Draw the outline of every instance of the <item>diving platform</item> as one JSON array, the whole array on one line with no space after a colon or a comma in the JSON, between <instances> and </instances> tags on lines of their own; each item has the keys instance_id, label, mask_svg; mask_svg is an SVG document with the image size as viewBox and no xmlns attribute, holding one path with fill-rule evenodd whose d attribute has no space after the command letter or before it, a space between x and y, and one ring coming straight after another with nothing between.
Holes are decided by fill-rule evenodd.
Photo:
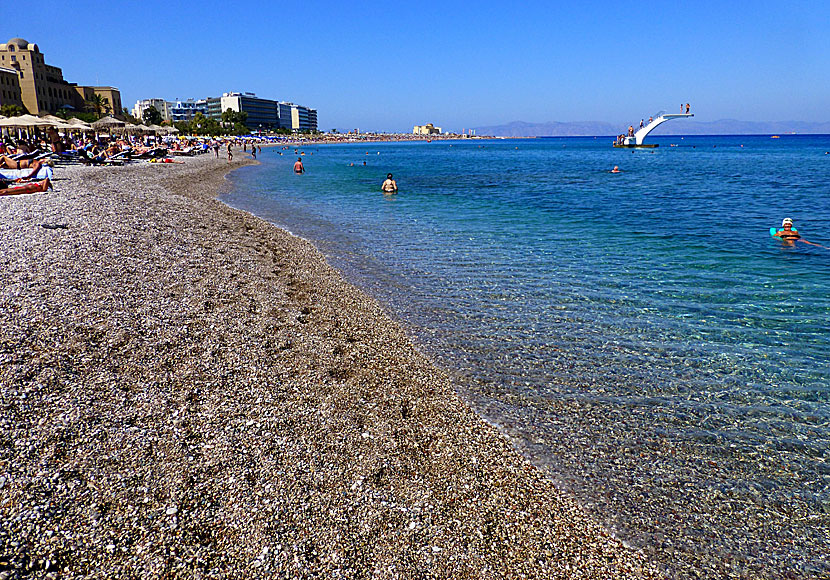
<instances>
[{"instance_id":1,"label":"diving platform","mask_svg":"<svg viewBox=\"0 0 830 580\"><path fill-rule=\"evenodd\" d=\"M644 144L644 140L647 135L657 127L662 124L673 119L694 117L694 114L689 113L671 114L661 113L655 115L648 124L638 130L632 135L624 137L622 143L615 143L614 147L626 148L643 147L657 147L657 144Z\"/></svg>"}]
</instances>

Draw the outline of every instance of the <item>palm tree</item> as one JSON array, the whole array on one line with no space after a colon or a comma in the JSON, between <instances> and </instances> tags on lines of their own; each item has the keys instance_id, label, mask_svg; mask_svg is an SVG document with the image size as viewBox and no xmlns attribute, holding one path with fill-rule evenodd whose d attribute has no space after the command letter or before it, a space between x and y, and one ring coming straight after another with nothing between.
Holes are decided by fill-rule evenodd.
<instances>
[{"instance_id":1,"label":"palm tree","mask_svg":"<svg viewBox=\"0 0 830 580\"><path fill-rule=\"evenodd\" d=\"M104 115L101 113L109 113L111 110L109 99L98 94L94 94L91 99L85 101L86 107L89 111L94 112L99 118Z\"/></svg>"}]
</instances>

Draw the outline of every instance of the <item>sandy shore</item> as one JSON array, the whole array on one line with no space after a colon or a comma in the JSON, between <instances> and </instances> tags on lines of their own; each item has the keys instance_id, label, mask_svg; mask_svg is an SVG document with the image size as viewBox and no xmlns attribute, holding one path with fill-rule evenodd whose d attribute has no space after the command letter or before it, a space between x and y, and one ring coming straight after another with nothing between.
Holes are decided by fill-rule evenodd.
<instances>
[{"instance_id":1,"label":"sandy shore","mask_svg":"<svg viewBox=\"0 0 830 580\"><path fill-rule=\"evenodd\" d=\"M226 183L227 161L204 156L180 165L135 164L119 168L57 168L54 193L0 198L0 577L96 578L659 578L642 554L620 544L514 451L510 443L459 400L448 378L423 357L375 302L343 281L310 244L214 199ZM234 167L249 163L237 152Z\"/></svg>"}]
</instances>

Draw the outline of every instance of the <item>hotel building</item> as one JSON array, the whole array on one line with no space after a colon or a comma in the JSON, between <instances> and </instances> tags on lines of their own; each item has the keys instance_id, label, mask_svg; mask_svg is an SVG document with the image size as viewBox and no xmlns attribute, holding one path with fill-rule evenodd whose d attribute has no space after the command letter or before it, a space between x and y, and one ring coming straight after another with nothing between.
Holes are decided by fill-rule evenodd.
<instances>
[{"instance_id":1,"label":"hotel building","mask_svg":"<svg viewBox=\"0 0 830 580\"><path fill-rule=\"evenodd\" d=\"M317 131L317 110L292 103L261 98L250 92L228 92L219 97L212 97L200 100L179 101L172 103L159 99L147 99L136 102L132 112L135 117L141 119L146 109L153 105L162 115L163 119L176 122L192 120L196 113L200 112L210 118L221 121L222 114L229 109L233 111L247 113L246 126L252 131L268 131L283 128L295 131Z\"/></svg>"},{"instance_id":2,"label":"hotel building","mask_svg":"<svg viewBox=\"0 0 830 580\"><path fill-rule=\"evenodd\" d=\"M121 100L119 90L113 87L93 87L81 86L65 81L60 68L46 64L37 44L30 43L22 38L13 38L4 44L0 44L0 68L16 70L23 105L30 114L55 113L61 109L84 110L88 101L97 94L107 99L111 112L121 114Z\"/></svg>"},{"instance_id":3,"label":"hotel building","mask_svg":"<svg viewBox=\"0 0 830 580\"><path fill-rule=\"evenodd\" d=\"M0 106L5 105L14 105L23 108L24 106L18 74L16 69L8 68L0 66Z\"/></svg>"},{"instance_id":4,"label":"hotel building","mask_svg":"<svg viewBox=\"0 0 830 580\"><path fill-rule=\"evenodd\" d=\"M203 99L197 100L189 99L186 101L176 101L170 108L170 114L173 122L190 122L195 116L197 112L207 116L207 100Z\"/></svg>"},{"instance_id":5,"label":"hotel building","mask_svg":"<svg viewBox=\"0 0 830 580\"><path fill-rule=\"evenodd\" d=\"M290 129L293 131L317 131L317 110L288 102L279 102L280 114L280 127Z\"/></svg>"},{"instance_id":6,"label":"hotel building","mask_svg":"<svg viewBox=\"0 0 830 580\"><path fill-rule=\"evenodd\" d=\"M280 127L278 103L274 100L259 98L253 93L230 92L222 95L220 102L221 109L218 118L221 118L221 113L228 110L247 113L246 126L252 130L272 130Z\"/></svg>"}]
</instances>

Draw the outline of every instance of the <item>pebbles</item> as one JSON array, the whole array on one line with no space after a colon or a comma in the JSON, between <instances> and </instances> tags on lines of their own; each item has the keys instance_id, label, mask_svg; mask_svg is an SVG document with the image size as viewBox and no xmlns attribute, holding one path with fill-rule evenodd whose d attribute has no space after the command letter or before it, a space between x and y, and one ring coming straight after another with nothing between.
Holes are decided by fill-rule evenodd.
<instances>
[{"instance_id":1,"label":"pebbles","mask_svg":"<svg viewBox=\"0 0 830 580\"><path fill-rule=\"evenodd\" d=\"M311 245L212 198L226 183L227 162L204 156L180 165L141 164L115 168L58 168L55 193L3 199L0 208L0 477L0 567L7 578L157 577L484 578L656 578L660 575L641 553L624 547L515 452L510 443L459 401L448 378L421 356L375 302L345 283ZM65 229L43 229L43 223L68 225Z\"/></svg>"}]
</instances>

